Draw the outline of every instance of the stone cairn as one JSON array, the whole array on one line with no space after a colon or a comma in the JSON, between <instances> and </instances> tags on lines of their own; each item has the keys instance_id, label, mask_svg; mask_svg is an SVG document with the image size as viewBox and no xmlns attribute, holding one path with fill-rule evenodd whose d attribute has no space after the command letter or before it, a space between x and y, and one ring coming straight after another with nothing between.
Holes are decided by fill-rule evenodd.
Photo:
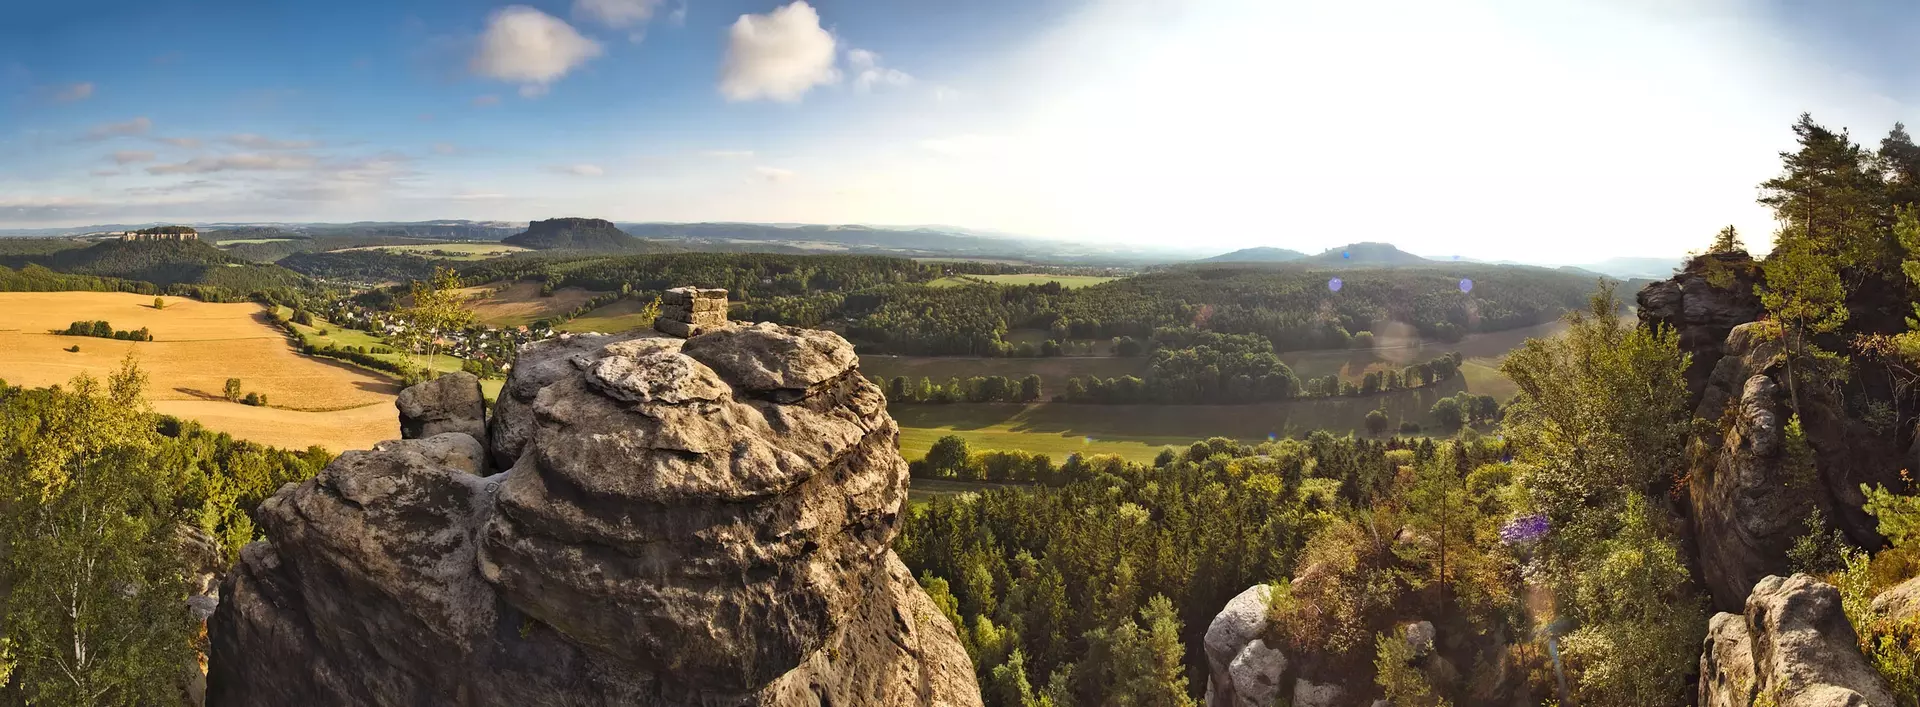
<instances>
[{"instance_id":1,"label":"stone cairn","mask_svg":"<svg viewBox=\"0 0 1920 707\"><path fill-rule=\"evenodd\" d=\"M694 287L681 287L668 290L661 296L662 308L653 326L657 331L677 337L688 338L729 326L727 316L728 295L726 289L705 289Z\"/></svg>"}]
</instances>

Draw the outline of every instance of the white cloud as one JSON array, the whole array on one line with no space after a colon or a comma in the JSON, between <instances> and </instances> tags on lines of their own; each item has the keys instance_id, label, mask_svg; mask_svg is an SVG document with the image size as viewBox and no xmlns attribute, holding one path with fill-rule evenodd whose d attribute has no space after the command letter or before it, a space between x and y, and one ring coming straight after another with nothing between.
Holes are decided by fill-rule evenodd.
<instances>
[{"instance_id":1,"label":"white cloud","mask_svg":"<svg viewBox=\"0 0 1920 707\"><path fill-rule=\"evenodd\" d=\"M105 124L97 126L88 131L87 135L89 139L98 140L121 136L141 135L150 131L152 123L148 118L141 116L125 122Z\"/></svg>"},{"instance_id":2,"label":"white cloud","mask_svg":"<svg viewBox=\"0 0 1920 707\"><path fill-rule=\"evenodd\" d=\"M196 138L187 137L155 138L163 143L177 147L187 148L191 149L198 148L202 145L202 141Z\"/></svg>"},{"instance_id":3,"label":"white cloud","mask_svg":"<svg viewBox=\"0 0 1920 707\"><path fill-rule=\"evenodd\" d=\"M500 96L493 94L485 94L476 97L471 101L471 105L475 107L481 107L494 106L500 104Z\"/></svg>"},{"instance_id":4,"label":"white cloud","mask_svg":"<svg viewBox=\"0 0 1920 707\"><path fill-rule=\"evenodd\" d=\"M316 162L312 157L298 154L273 154L241 153L231 155L195 158L183 163L162 164L148 167L146 171L153 175L176 174L192 174L234 171L285 171L305 169L313 166Z\"/></svg>"},{"instance_id":5,"label":"white cloud","mask_svg":"<svg viewBox=\"0 0 1920 707\"><path fill-rule=\"evenodd\" d=\"M645 24L653 15L664 0L575 0L572 6L572 14L577 19L592 21L610 28L618 29Z\"/></svg>"},{"instance_id":6,"label":"white cloud","mask_svg":"<svg viewBox=\"0 0 1920 707\"><path fill-rule=\"evenodd\" d=\"M57 102L73 102L87 99L92 96L95 90L95 85L90 82L79 82L62 87L52 98Z\"/></svg>"},{"instance_id":7,"label":"white cloud","mask_svg":"<svg viewBox=\"0 0 1920 707\"><path fill-rule=\"evenodd\" d=\"M839 73L835 68L836 39L821 26L818 12L804 0L797 0L765 15L741 15L731 27L719 89L729 100L741 101L765 98L778 101L797 101L813 87L838 81Z\"/></svg>"},{"instance_id":8,"label":"white cloud","mask_svg":"<svg viewBox=\"0 0 1920 707\"><path fill-rule=\"evenodd\" d=\"M865 92L877 86L903 86L911 84L914 80L912 76L904 72L881 65L879 54L863 49L852 49L847 52L847 61L855 77L853 83L857 91Z\"/></svg>"},{"instance_id":9,"label":"white cloud","mask_svg":"<svg viewBox=\"0 0 1920 707\"><path fill-rule=\"evenodd\" d=\"M274 140L257 134L243 133L230 136L224 141L239 147L255 150L284 150L309 149L320 146L319 141L303 140Z\"/></svg>"},{"instance_id":10,"label":"white cloud","mask_svg":"<svg viewBox=\"0 0 1920 707\"><path fill-rule=\"evenodd\" d=\"M544 93L547 86L604 51L599 44L581 35L567 23L530 7L516 5L498 10L490 17L487 28L480 38L478 50L469 63L470 70L480 76L521 84L521 95L529 97Z\"/></svg>"},{"instance_id":11,"label":"white cloud","mask_svg":"<svg viewBox=\"0 0 1920 707\"><path fill-rule=\"evenodd\" d=\"M125 150L113 153L111 157L114 162L121 165L152 161L155 157L154 153L150 151Z\"/></svg>"},{"instance_id":12,"label":"white cloud","mask_svg":"<svg viewBox=\"0 0 1920 707\"><path fill-rule=\"evenodd\" d=\"M795 176L795 172L791 170L767 166L757 166L754 171L761 177L771 182L781 182L790 180Z\"/></svg>"},{"instance_id":13,"label":"white cloud","mask_svg":"<svg viewBox=\"0 0 1920 707\"><path fill-rule=\"evenodd\" d=\"M756 153L751 150L711 150L704 153L707 156L722 159L745 159L752 158Z\"/></svg>"},{"instance_id":14,"label":"white cloud","mask_svg":"<svg viewBox=\"0 0 1920 707\"><path fill-rule=\"evenodd\" d=\"M598 177L604 175L604 169L599 166L592 164L581 163L579 164L556 166L551 169L557 172L576 176L591 177Z\"/></svg>"}]
</instances>

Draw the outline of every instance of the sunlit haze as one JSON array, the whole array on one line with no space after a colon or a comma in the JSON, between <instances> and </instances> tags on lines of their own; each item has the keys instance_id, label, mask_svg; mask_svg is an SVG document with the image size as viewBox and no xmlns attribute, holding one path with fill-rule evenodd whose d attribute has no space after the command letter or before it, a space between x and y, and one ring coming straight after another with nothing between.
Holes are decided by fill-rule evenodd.
<instances>
[{"instance_id":1,"label":"sunlit haze","mask_svg":"<svg viewBox=\"0 0 1920 707\"><path fill-rule=\"evenodd\" d=\"M178 221L524 220L576 215L630 221L726 221L950 225L1050 238L1216 250L1268 245L1311 252L1354 241L1388 241L1417 254L1550 263L1681 254L1731 222L1763 249L1774 227L1754 187L1775 173L1800 111L1871 146L1908 111L1916 87L1904 43L1920 14L1858 3L1851 9L1712 0L1278 2L1270 0L992 0L964 3L735 0L548 0L522 5L461 2L220 3L166 1L38 4L10 10L0 29L0 228Z\"/></svg>"}]
</instances>

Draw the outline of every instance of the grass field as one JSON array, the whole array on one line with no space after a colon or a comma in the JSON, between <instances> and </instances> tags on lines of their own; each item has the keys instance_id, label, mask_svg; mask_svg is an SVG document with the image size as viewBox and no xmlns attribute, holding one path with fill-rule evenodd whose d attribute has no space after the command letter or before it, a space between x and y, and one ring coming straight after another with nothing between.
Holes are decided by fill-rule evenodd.
<instances>
[{"instance_id":1,"label":"grass field","mask_svg":"<svg viewBox=\"0 0 1920 707\"><path fill-rule=\"evenodd\" d=\"M963 437L973 450L1018 449L1052 455L1057 463L1070 453L1117 454L1132 460L1148 461L1165 446L1185 446L1198 439L1222 436L1253 442L1275 437L1295 437L1319 428L1338 434L1364 434L1364 415L1384 405L1393 428L1405 419L1430 427L1433 422L1428 412L1434 401L1470 388L1470 378L1452 380L1436 387L1365 398L1310 399L1247 405L1114 405L1047 403L1028 405L998 404L911 404L890 406L890 412L902 427L901 450L907 459L920 459L937 439L950 433Z\"/></svg>"},{"instance_id":2,"label":"grass field","mask_svg":"<svg viewBox=\"0 0 1920 707\"><path fill-rule=\"evenodd\" d=\"M529 281L510 284L499 283L462 290L471 298L468 304L481 322L495 327L508 328L527 325L535 321L570 311L584 304L593 297L605 293L575 288L564 288L547 297L540 296L541 283ZM485 294L501 287L505 288L496 294Z\"/></svg>"},{"instance_id":3,"label":"grass field","mask_svg":"<svg viewBox=\"0 0 1920 707\"><path fill-rule=\"evenodd\" d=\"M997 284L1020 285L1037 285L1049 282L1059 282L1064 288L1074 288L1100 284L1118 279L1114 277L1034 274L1007 274L1003 275L964 275L943 277L929 282L930 287L955 287L984 282Z\"/></svg>"},{"instance_id":4,"label":"grass field","mask_svg":"<svg viewBox=\"0 0 1920 707\"><path fill-rule=\"evenodd\" d=\"M1051 396L1064 391L1067 378L1088 376L1115 377L1127 375L1143 375L1146 358L1085 357L1017 358L945 357L863 355L860 359L862 373L885 380L897 376L905 376L916 381L922 377L930 377L941 384L951 377L967 378L998 375L1017 379L1033 373L1041 376L1043 396Z\"/></svg>"},{"instance_id":5,"label":"grass field","mask_svg":"<svg viewBox=\"0 0 1920 707\"><path fill-rule=\"evenodd\" d=\"M449 243L406 245L372 246L343 249L344 251L361 250L379 250L398 253L411 253L423 255L432 255L434 251L440 251L458 254L453 256L435 256L442 259L468 261L483 260L528 250L522 247L503 243Z\"/></svg>"},{"instance_id":6,"label":"grass field","mask_svg":"<svg viewBox=\"0 0 1920 707\"><path fill-rule=\"evenodd\" d=\"M381 346L393 348L381 338L365 331L335 326L316 315L315 326L291 324L305 342L320 347L330 344L340 347L365 347L370 349ZM396 352L391 354L368 354L378 359L415 366L421 360L430 360L430 369L443 373L462 370L463 359L444 354L436 354L430 359ZM504 385L504 379L482 379L481 383L485 396L490 400L497 398L498 392ZM280 307L281 316L291 316L291 309ZM328 333L323 336L318 333L323 329ZM376 373L380 375L387 375L383 372Z\"/></svg>"},{"instance_id":7,"label":"grass field","mask_svg":"<svg viewBox=\"0 0 1920 707\"><path fill-rule=\"evenodd\" d=\"M15 385L40 386L63 384L81 372L103 378L131 351L150 378L147 393L157 411L199 421L209 428L275 446L302 448L316 444L337 451L370 447L374 442L399 436L393 401L398 386L386 377L344 363L306 357L291 349L285 335L268 323L264 309L252 303L215 304L167 296L165 309L153 309L153 297L123 293L62 292L48 293L0 292L0 377ZM138 342L47 334L76 320L106 320L119 329L149 328L156 341ZM227 378L241 378L243 390L265 394L275 408L252 407L217 399ZM63 350L78 345L78 354Z\"/></svg>"},{"instance_id":8,"label":"grass field","mask_svg":"<svg viewBox=\"0 0 1920 707\"><path fill-rule=\"evenodd\" d=\"M652 326L654 318L642 316L640 311L646 308L649 303L630 299L622 299L610 304L596 309L585 315L555 327L561 331L581 332L618 333Z\"/></svg>"}]
</instances>

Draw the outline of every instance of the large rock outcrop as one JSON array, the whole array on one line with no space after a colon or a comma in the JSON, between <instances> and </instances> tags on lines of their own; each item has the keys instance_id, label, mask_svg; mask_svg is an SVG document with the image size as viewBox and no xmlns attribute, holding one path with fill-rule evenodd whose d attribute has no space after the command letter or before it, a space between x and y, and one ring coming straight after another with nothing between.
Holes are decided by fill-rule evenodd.
<instances>
[{"instance_id":1,"label":"large rock outcrop","mask_svg":"<svg viewBox=\"0 0 1920 707\"><path fill-rule=\"evenodd\" d=\"M1668 326L1678 332L1680 349L1692 355L1686 375L1690 390L1696 399L1723 354L1723 345L1734 326L1757 320L1764 309L1753 287L1760 278L1758 266L1745 251L1725 254L1705 254L1689 261L1684 270L1668 280L1648 284L1637 294L1638 316L1642 324Z\"/></svg>"},{"instance_id":2,"label":"large rock outcrop","mask_svg":"<svg viewBox=\"0 0 1920 707\"><path fill-rule=\"evenodd\" d=\"M1720 613L1713 617L1702 651L1698 703L1704 707L1861 707L1897 704L1890 689L1859 652L1856 635L1843 613L1838 590L1803 574L1790 577L1769 576L1757 584L1746 603L1743 615Z\"/></svg>"},{"instance_id":3,"label":"large rock outcrop","mask_svg":"<svg viewBox=\"0 0 1920 707\"><path fill-rule=\"evenodd\" d=\"M211 623L210 705L979 705L972 667L953 629L890 549L906 494L907 474L880 391L860 376L850 345L833 334L761 324L685 339L636 336L568 336L526 347L494 411L487 451L504 474L476 476L478 449L464 433L385 443L374 450L344 454L314 480L282 489L258 510L268 541L248 545Z\"/></svg>"},{"instance_id":4,"label":"large rock outcrop","mask_svg":"<svg viewBox=\"0 0 1920 707\"><path fill-rule=\"evenodd\" d=\"M403 390L395 400L400 418L402 438L407 439L425 438L448 432L460 432L468 435L484 446L487 438L486 407L479 379L470 373L453 372Z\"/></svg>"},{"instance_id":5,"label":"large rock outcrop","mask_svg":"<svg viewBox=\"0 0 1920 707\"><path fill-rule=\"evenodd\" d=\"M1203 640L1203 647L1209 663L1209 678L1205 701L1206 707L1254 707L1272 704L1284 685L1282 678L1288 666L1287 659L1277 646L1269 646L1263 638L1267 631L1272 588L1264 583L1251 587L1234 597L1210 623Z\"/></svg>"}]
</instances>

